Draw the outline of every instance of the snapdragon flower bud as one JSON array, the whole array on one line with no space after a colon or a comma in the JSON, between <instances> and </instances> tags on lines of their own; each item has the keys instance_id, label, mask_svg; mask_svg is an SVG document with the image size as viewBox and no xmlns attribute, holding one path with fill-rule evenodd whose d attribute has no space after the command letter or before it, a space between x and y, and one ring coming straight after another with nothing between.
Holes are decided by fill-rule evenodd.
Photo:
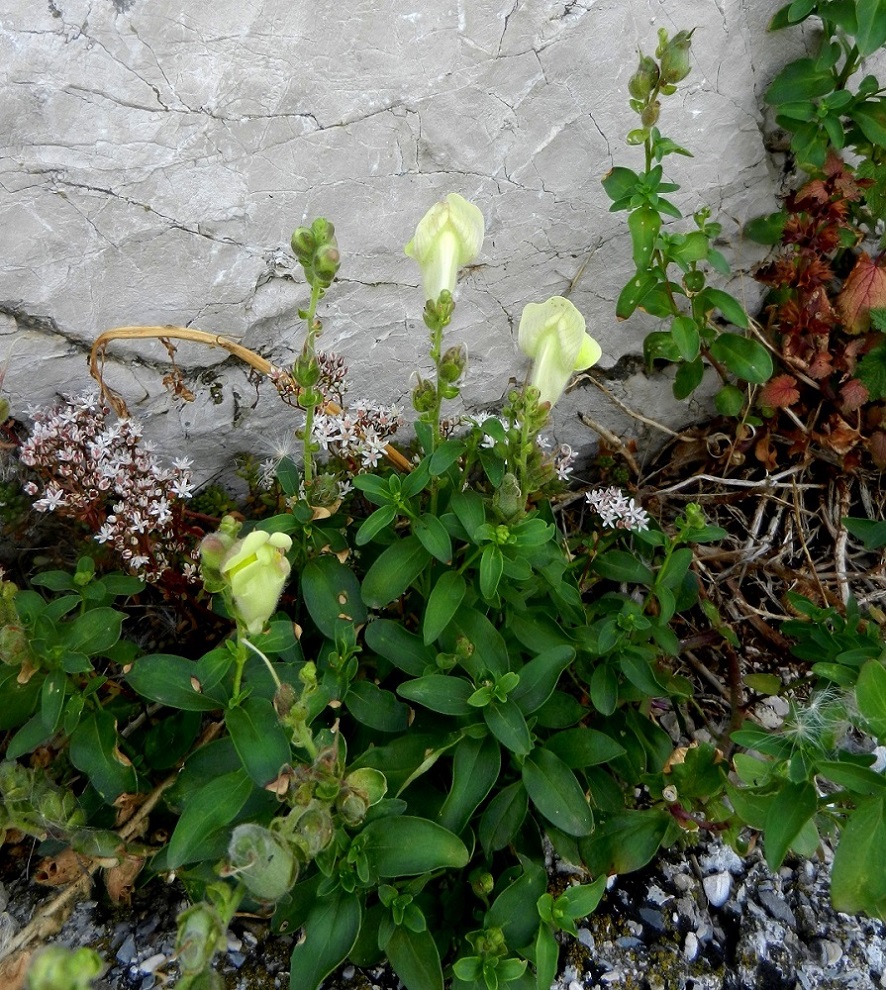
<instances>
[{"instance_id":1,"label":"snapdragon flower bud","mask_svg":"<svg viewBox=\"0 0 886 990\"><path fill-rule=\"evenodd\" d=\"M255 530L232 546L222 562L220 571L232 594L234 608L239 620L250 634L260 633L273 613L289 575L291 567L285 555L292 545L291 537L286 534Z\"/></svg>"},{"instance_id":2,"label":"snapdragon flower bud","mask_svg":"<svg viewBox=\"0 0 886 990\"><path fill-rule=\"evenodd\" d=\"M641 55L638 68L629 81L628 86L630 96L639 101L646 102L659 82L659 67L655 60L649 56Z\"/></svg>"},{"instance_id":3,"label":"snapdragon flower bud","mask_svg":"<svg viewBox=\"0 0 886 990\"><path fill-rule=\"evenodd\" d=\"M689 74L691 67L689 55L691 44L691 37L693 31L681 31L668 41L665 29L660 29L659 33L660 43L657 53L660 59L661 67L661 79L665 84L672 85L681 81Z\"/></svg>"}]
</instances>

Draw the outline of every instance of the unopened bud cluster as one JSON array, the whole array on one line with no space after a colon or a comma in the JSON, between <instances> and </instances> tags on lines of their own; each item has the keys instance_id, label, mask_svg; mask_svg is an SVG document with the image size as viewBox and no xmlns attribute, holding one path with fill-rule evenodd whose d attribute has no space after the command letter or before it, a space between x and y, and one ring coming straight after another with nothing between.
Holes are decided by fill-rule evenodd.
<instances>
[{"instance_id":1,"label":"unopened bud cluster","mask_svg":"<svg viewBox=\"0 0 886 990\"><path fill-rule=\"evenodd\" d=\"M317 285L323 289L328 288L332 283L340 267L341 259L333 224L323 218L318 218L308 227L300 227L295 230L291 239L292 250L303 269L307 280L312 286Z\"/></svg>"},{"instance_id":2,"label":"unopened bud cluster","mask_svg":"<svg viewBox=\"0 0 886 990\"><path fill-rule=\"evenodd\" d=\"M0 766L0 845L7 830L15 829L43 839L47 834L66 833L82 828L87 818L72 792L55 785L42 771L27 768L13 761L1 761Z\"/></svg>"},{"instance_id":3,"label":"unopened bud cluster","mask_svg":"<svg viewBox=\"0 0 886 990\"><path fill-rule=\"evenodd\" d=\"M657 123L660 112L659 95L670 95L675 92L677 84L690 73L690 52L692 31L680 31L670 39L666 30L662 28L659 32L659 43L655 53L655 58L641 53L638 67L628 83L631 107L641 117L641 128L630 132L627 141L632 144L641 144L649 137L651 130Z\"/></svg>"},{"instance_id":4,"label":"unopened bud cluster","mask_svg":"<svg viewBox=\"0 0 886 990\"><path fill-rule=\"evenodd\" d=\"M110 408L100 404L95 394L83 394L51 408L28 410L34 424L30 435L19 451L20 463L31 469L36 480L28 481L23 488L28 495L39 496L32 504L38 512L52 512L84 522L94 530L95 539L117 553L131 572L148 582L158 582L170 568L178 569L184 556L184 577L196 581L195 549L184 521L185 502L193 495L188 458L175 459L171 468L161 467L137 423L129 418L107 423Z\"/></svg>"}]
</instances>

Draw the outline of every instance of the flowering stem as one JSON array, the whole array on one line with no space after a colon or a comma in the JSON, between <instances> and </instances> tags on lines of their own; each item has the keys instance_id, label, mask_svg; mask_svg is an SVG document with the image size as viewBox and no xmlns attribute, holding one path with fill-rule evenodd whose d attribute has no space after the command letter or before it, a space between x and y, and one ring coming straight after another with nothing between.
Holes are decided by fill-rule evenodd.
<instances>
[{"instance_id":1,"label":"flowering stem","mask_svg":"<svg viewBox=\"0 0 886 990\"><path fill-rule=\"evenodd\" d=\"M281 682L274 669L268 657L249 640L245 638L242 641L242 643L260 657L267 667L277 689L281 688Z\"/></svg>"},{"instance_id":2,"label":"flowering stem","mask_svg":"<svg viewBox=\"0 0 886 990\"><path fill-rule=\"evenodd\" d=\"M305 413L305 420L303 442L303 479L306 486L311 482L313 475L313 424L315 410L318 404L318 397L314 386L310 385L303 391L302 402ZM323 288L318 279L313 281L309 307L305 318L307 324L308 332L302 355L313 365L316 361L316 352L315 348L316 338L319 328L316 319L317 306L323 293Z\"/></svg>"}]
</instances>

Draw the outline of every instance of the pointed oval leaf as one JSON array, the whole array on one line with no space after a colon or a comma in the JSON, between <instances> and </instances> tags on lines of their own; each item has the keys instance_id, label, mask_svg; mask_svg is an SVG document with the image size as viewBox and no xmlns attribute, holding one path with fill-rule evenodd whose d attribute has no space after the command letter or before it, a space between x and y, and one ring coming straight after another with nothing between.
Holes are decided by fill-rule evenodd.
<instances>
[{"instance_id":1,"label":"pointed oval leaf","mask_svg":"<svg viewBox=\"0 0 886 990\"><path fill-rule=\"evenodd\" d=\"M710 347L711 355L726 366L728 370L743 380L755 384L765 384L774 373L774 367L771 355L759 342L736 334L724 332L717 337Z\"/></svg>"},{"instance_id":2,"label":"pointed oval leaf","mask_svg":"<svg viewBox=\"0 0 886 990\"><path fill-rule=\"evenodd\" d=\"M458 869L466 865L470 854L461 839L444 827L430 820L406 815L376 819L365 826L360 834L362 848L374 872L381 877L394 877L418 875L440 869Z\"/></svg>"},{"instance_id":3,"label":"pointed oval leaf","mask_svg":"<svg viewBox=\"0 0 886 990\"><path fill-rule=\"evenodd\" d=\"M498 779L501 767L501 750L495 739L488 735L480 739L465 737L456 746L453 756L453 777L451 789L437 817L439 824L457 834L462 832L476 809L490 791Z\"/></svg>"},{"instance_id":4,"label":"pointed oval leaf","mask_svg":"<svg viewBox=\"0 0 886 990\"><path fill-rule=\"evenodd\" d=\"M357 940L361 926L362 912L361 901L357 895L337 891L328 897L317 898L304 923L304 939L296 944L291 955L290 990L316 990L327 976L346 959Z\"/></svg>"},{"instance_id":5,"label":"pointed oval leaf","mask_svg":"<svg viewBox=\"0 0 886 990\"><path fill-rule=\"evenodd\" d=\"M280 770L291 758L290 747L287 735L280 723L271 701L257 697L249 697L239 706L229 709L225 714L225 723L244 768L250 777L258 786L263 787L276 778Z\"/></svg>"},{"instance_id":6,"label":"pointed oval leaf","mask_svg":"<svg viewBox=\"0 0 886 990\"><path fill-rule=\"evenodd\" d=\"M125 679L130 686L144 698L167 706L190 711L207 711L218 710L221 706L219 702L203 695L197 673L197 664L180 656L164 654L152 654L137 659Z\"/></svg>"},{"instance_id":7,"label":"pointed oval leaf","mask_svg":"<svg viewBox=\"0 0 886 990\"><path fill-rule=\"evenodd\" d=\"M473 710L467 701L475 691L473 685L465 679L454 675L430 674L406 682L397 688L397 693L402 697L439 713L448 715L461 716L470 714Z\"/></svg>"},{"instance_id":8,"label":"pointed oval leaf","mask_svg":"<svg viewBox=\"0 0 886 990\"><path fill-rule=\"evenodd\" d=\"M541 815L562 831L577 837L587 836L593 829L593 817L588 801L574 774L558 756L546 749L535 749L525 760L522 770L522 779L531 800Z\"/></svg>"},{"instance_id":9,"label":"pointed oval leaf","mask_svg":"<svg viewBox=\"0 0 886 990\"><path fill-rule=\"evenodd\" d=\"M428 599L422 625L423 640L425 645L431 644L442 634L457 611L467 591L467 586L463 577L456 571L447 571L440 578L435 585Z\"/></svg>"},{"instance_id":10,"label":"pointed oval leaf","mask_svg":"<svg viewBox=\"0 0 886 990\"><path fill-rule=\"evenodd\" d=\"M364 603L371 608L382 608L401 596L404 592L423 571L431 560L431 556L415 535L411 535L386 548L370 567L363 581L362 596Z\"/></svg>"}]
</instances>

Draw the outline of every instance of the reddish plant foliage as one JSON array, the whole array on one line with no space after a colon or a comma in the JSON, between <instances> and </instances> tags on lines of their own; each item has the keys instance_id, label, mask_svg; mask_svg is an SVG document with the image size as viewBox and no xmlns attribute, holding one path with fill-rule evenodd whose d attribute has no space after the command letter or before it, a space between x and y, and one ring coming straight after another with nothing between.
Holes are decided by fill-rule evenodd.
<instances>
[{"instance_id":1,"label":"reddish plant foliage","mask_svg":"<svg viewBox=\"0 0 886 990\"><path fill-rule=\"evenodd\" d=\"M756 278L770 287L768 330L783 366L756 397L765 422L755 444L755 455L765 464L775 464L775 439L787 440L789 455L805 456L812 446L827 451L849 469L860 464L867 454L879 468L886 466L886 437L882 430L886 392L886 348L878 349L885 337L871 326L871 312L886 308L886 258L872 257L858 247L864 234L856 221L864 202L865 180L857 180L848 166L832 153L822 174L785 198L786 215L779 256L759 269ZM882 365L884 384L882 394L876 382ZM858 366L870 354L863 368Z\"/></svg>"}]
</instances>

